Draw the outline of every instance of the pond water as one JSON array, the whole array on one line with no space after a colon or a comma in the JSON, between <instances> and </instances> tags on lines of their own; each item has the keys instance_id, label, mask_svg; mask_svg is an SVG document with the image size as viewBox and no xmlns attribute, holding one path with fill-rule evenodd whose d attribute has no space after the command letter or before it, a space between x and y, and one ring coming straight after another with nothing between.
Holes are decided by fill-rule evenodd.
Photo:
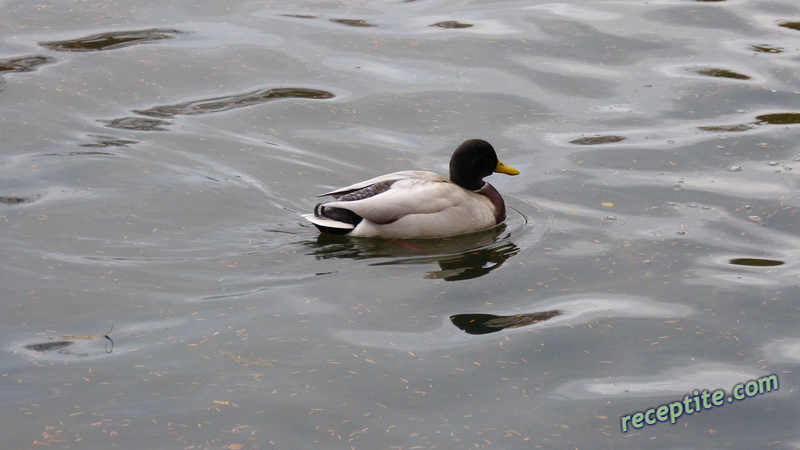
<instances>
[{"instance_id":1,"label":"pond water","mask_svg":"<svg viewBox=\"0 0 800 450\"><path fill-rule=\"evenodd\" d=\"M8 0L0 2L0 273L0 389L4 448L214 448L587 448L800 447L797 424L800 317L800 7L793 1L630 1L549 3L524 1L211 2L71 1L48 3ZM467 138L486 138L521 176L489 178L510 206L507 223L485 233L427 241L382 241L323 236L300 216L312 210L322 192L392 171L425 169L445 173L453 148ZM742 400L701 408L692 399L722 389L727 399L741 383ZM756 395L753 387L771 375L780 385ZM684 410L671 424L661 406Z\"/></svg>"}]
</instances>

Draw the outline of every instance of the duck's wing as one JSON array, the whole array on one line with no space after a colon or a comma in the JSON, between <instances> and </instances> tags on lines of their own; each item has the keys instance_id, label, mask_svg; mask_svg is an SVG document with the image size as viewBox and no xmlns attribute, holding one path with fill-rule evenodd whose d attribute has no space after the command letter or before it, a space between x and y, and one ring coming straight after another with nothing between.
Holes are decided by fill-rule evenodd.
<instances>
[{"instance_id":1,"label":"duck's wing","mask_svg":"<svg viewBox=\"0 0 800 450\"><path fill-rule=\"evenodd\" d=\"M411 215L432 215L446 210L469 200L467 192L447 179L437 175L436 177L416 177L387 180L379 180L360 189L350 189L339 195L338 199L324 204L325 209L329 207L346 209L351 211L364 219L375 224L388 224Z\"/></svg>"},{"instance_id":2,"label":"duck's wing","mask_svg":"<svg viewBox=\"0 0 800 450\"><path fill-rule=\"evenodd\" d=\"M413 179L437 181L442 180L448 181L447 179L435 173L424 171L402 171L383 175L367 180L363 181L322 194L316 196L318 197L333 196L336 200L342 196L367 189L360 195L369 196L370 189L376 195L385 190L395 182L401 180Z\"/></svg>"}]
</instances>

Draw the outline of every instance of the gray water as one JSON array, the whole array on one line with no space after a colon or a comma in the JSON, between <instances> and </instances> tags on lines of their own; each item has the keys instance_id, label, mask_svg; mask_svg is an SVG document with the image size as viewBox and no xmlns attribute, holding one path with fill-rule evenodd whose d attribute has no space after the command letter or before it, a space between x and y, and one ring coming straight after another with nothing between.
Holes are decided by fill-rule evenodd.
<instances>
[{"instance_id":1,"label":"gray water","mask_svg":"<svg viewBox=\"0 0 800 450\"><path fill-rule=\"evenodd\" d=\"M792 1L482 2L408 0L391 2L0 2L0 344L3 448L241 449L376 448L798 448L800 317L800 178L800 8ZM467 138L486 138L521 176L490 178L510 206L506 226L480 234L433 241L384 242L322 236L299 216L312 210L318 193L392 171L422 169L445 173L452 149ZM780 389L656 424L622 430L624 417L681 401L694 392L723 390L773 374Z\"/></svg>"}]
</instances>

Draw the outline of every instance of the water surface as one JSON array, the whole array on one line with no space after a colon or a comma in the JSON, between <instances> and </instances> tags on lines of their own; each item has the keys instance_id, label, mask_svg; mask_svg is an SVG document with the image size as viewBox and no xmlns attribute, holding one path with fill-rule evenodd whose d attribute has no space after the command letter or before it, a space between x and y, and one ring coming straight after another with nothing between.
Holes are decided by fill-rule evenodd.
<instances>
[{"instance_id":1,"label":"water surface","mask_svg":"<svg viewBox=\"0 0 800 450\"><path fill-rule=\"evenodd\" d=\"M573 3L489 2L194 2L170 5L136 2L47 4L7 1L1 4L0 101L0 252L2 256L0 390L7 448L434 448L587 448L798 447L799 267L800 84L798 80L800 7L786 0L753 3L676 1ZM428 242L391 242L323 237L299 216L313 209L318 193L391 171L421 169L445 173L451 151L464 139L480 137L494 144L504 162L522 171L519 177L490 177L510 205L507 224L484 233ZM772 374L780 378L779 390L623 433L621 417L680 400L694 391L725 389Z\"/></svg>"}]
</instances>

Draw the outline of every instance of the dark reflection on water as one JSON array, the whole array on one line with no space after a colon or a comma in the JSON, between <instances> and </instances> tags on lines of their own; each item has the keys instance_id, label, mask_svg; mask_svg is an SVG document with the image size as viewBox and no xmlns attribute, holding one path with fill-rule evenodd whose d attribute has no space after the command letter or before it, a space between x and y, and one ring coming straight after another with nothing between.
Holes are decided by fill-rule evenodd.
<instances>
[{"instance_id":1,"label":"dark reflection on water","mask_svg":"<svg viewBox=\"0 0 800 450\"><path fill-rule=\"evenodd\" d=\"M83 357L94 355L101 354L98 343L103 342L103 349L102 353L112 353L114 346L114 342L106 333L105 335L89 336L62 336L60 340L52 340L26 345L25 344L24 349L40 353L45 353L56 352L61 355Z\"/></svg>"},{"instance_id":2,"label":"dark reflection on water","mask_svg":"<svg viewBox=\"0 0 800 450\"><path fill-rule=\"evenodd\" d=\"M779 125L794 124L800 123L800 113L775 113L773 114L769 114L757 116L756 119L758 119L759 123L763 123Z\"/></svg>"},{"instance_id":3,"label":"dark reflection on water","mask_svg":"<svg viewBox=\"0 0 800 450\"><path fill-rule=\"evenodd\" d=\"M17 72L30 72L35 70L41 65L48 64L54 61L53 58L45 56L25 56L21 57L4 58L0 59L0 73L8 72L12 73ZM0 93L5 89L6 82L4 78L0 75Z\"/></svg>"},{"instance_id":4,"label":"dark reflection on water","mask_svg":"<svg viewBox=\"0 0 800 450\"><path fill-rule=\"evenodd\" d=\"M82 147L95 148L118 147L127 147L138 143L138 141L124 139L118 138L112 136L100 135L90 135L88 136L96 141L94 143L84 144L79 145Z\"/></svg>"},{"instance_id":5,"label":"dark reflection on water","mask_svg":"<svg viewBox=\"0 0 800 450\"><path fill-rule=\"evenodd\" d=\"M337 23L353 27L365 27L363 28L375 27L376 25L368 23L364 20L348 19L330 19L331 22Z\"/></svg>"},{"instance_id":6,"label":"dark reflection on water","mask_svg":"<svg viewBox=\"0 0 800 450\"><path fill-rule=\"evenodd\" d=\"M786 23L779 24L779 26L791 29L800 31L800 22L784 22Z\"/></svg>"},{"instance_id":7,"label":"dark reflection on water","mask_svg":"<svg viewBox=\"0 0 800 450\"><path fill-rule=\"evenodd\" d=\"M748 80L752 78L747 75L741 74L727 69L713 68L709 68L707 69L699 69L695 71L699 74L714 77L735 79L740 80Z\"/></svg>"},{"instance_id":8,"label":"dark reflection on water","mask_svg":"<svg viewBox=\"0 0 800 450\"><path fill-rule=\"evenodd\" d=\"M191 115L227 111L232 109L260 104L275 100L290 98L313 99L329 99L334 98L334 94L323 90L302 88L274 88L270 89L262 89L240 94L230 95L192 101L171 105L159 106L145 110L134 110L135 113L148 116L163 118L173 117L177 115Z\"/></svg>"},{"instance_id":9,"label":"dark reflection on water","mask_svg":"<svg viewBox=\"0 0 800 450\"><path fill-rule=\"evenodd\" d=\"M376 258L444 255L468 251L495 243L500 235L505 231L506 225L502 224L489 230L465 235L436 239L424 239L412 240L360 238L320 233L316 242L310 244L315 250L312 254L318 259L341 258L363 259Z\"/></svg>"},{"instance_id":10,"label":"dark reflection on water","mask_svg":"<svg viewBox=\"0 0 800 450\"><path fill-rule=\"evenodd\" d=\"M758 52L767 53L782 53L784 49L782 47L778 47L769 45L753 45L749 48L754 51Z\"/></svg>"},{"instance_id":11,"label":"dark reflection on water","mask_svg":"<svg viewBox=\"0 0 800 450\"><path fill-rule=\"evenodd\" d=\"M429 279L443 279L447 281L456 281L477 278L486 274L502 266L505 261L519 252L519 248L512 242L505 243L484 248L466 251L458 254L447 256L406 259L388 262L377 263L373 265L410 264L418 264L437 263L441 270L429 272L423 277Z\"/></svg>"},{"instance_id":12,"label":"dark reflection on water","mask_svg":"<svg viewBox=\"0 0 800 450\"><path fill-rule=\"evenodd\" d=\"M0 72L29 72L34 70L38 67L45 64L52 63L54 59L47 56L40 56L26 56L0 59Z\"/></svg>"},{"instance_id":13,"label":"dark reflection on water","mask_svg":"<svg viewBox=\"0 0 800 450\"><path fill-rule=\"evenodd\" d=\"M62 349L73 344L75 342L67 341L55 341L51 342L40 343L27 345L23 348L30 350L38 352L47 352Z\"/></svg>"},{"instance_id":14,"label":"dark reflection on water","mask_svg":"<svg viewBox=\"0 0 800 450\"><path fill-rule=\"evenodd\" d=\"M800 113L775 113L771 114L760 115L756 117L757 121L744 124L725 125L705 126L699 126L698 129L706 131L723 132L740 132L749 130L759 125L783 125L796 124L800 123Z\"/></svg>"},{"instance_id":15,"label":"dark reflection on water","mask_svg":"<svg viewBox=\"0 0 800 450\"><path fill-rule=\"evenodd\" d=\"M25 344L24 349L40 353L48 353L55 352L60 355L74 357L85 357L107 353L112 353L114 344L112 339L106 336L103 345L103 350L101 351L97 340L56 340L26 345Z\"/></svg>"},{"instance_id":16,"label":"dark reflection on water","mask_svg":"<svg viewBox=\"0 0 800 450\"><path fill-rule=\"evenodd\" d=\"M729 261L731 264L748 266L763 267L776 266L786 264L782 261L765 259L755 258L736 258Z\"/></svg>"},{"instance_id":17,"label":"dark reflection on water","mask_svg":"<svg viewBox=\"0 0 800 450\"><path fill-rule=\"evenodd\" d=\"M625 137L612 135L606 136L589 136L570 141L571 144L582 145L596 145L600 144L613 143L622 141L626 139Z\"/></svg>"},{"instance_id":18,"label":"dark reflection on water","mask_svg":"<svg viewBox=\"0 0 800 450\"><path fill-rule=\"evenodd\" d=\"M330 99L336 97L331 92L321 90L291 87L293 88L280 88L262 89L240 94L236 94L155 107L143 110L134 110L133 113L159 118L155 119L132 116L108 120L98 120L111 128L145 131L167 131L166 126L171 125L170 121L161 119L182 115L193 115L220 112L264 103L276 100L292 98L307 99ZM83 146L124 146L135 143L136 141L100 138L95 144L87 144Z\"/></svg>"},{"instance_id":19,"label":"dark reflection on water","mask_svg":"<svg viewBox=\"0 0 800 450\"><path fill-rule=\"evenodd\" d=\"M474 25L455 21L443 21L442 22L438 22L429 26L434 27L438 27L448 29L456 29L469 28Z\"/></svg>"},{"instance_id":20,"label":"dark reflection on water","mask_svg":"<svg viewBox=\"0 0 800 450\"><path fill-rule=\"evenodd\" d=\"M438 264L440 269L427 272L423 277L429 279L443 279L449 281L465 280L480 277L500 267L510 258L520 252L519 247L509 240L509 236L500 237L507 227L503 224L490 230L467 235L441 239L419 240L388 240L346 237L321 233L316 242L309 245L314 249L312 254L318 259L342 258L359 259L383 258L388 260L370 264L376 266L423 264Z\"/></svg>"},{"instance_id":21,"label":"dark reflection on water","mask_svg":"<svg viewBox=\"0 0 800 450\"><path fill-rule=\"evenodd\" d=\"M69 51L84 52L110 50L117 49L139 44L153 42L166 39L172 39L182 32L175 30L152 29L145 30L120 31L96 34L75 39L59 41L53 41L41 42L40 45L56 51Z\"/></svg>"},{"instance_id":22,"label":"dark reflection on water","mask_svg":"<svg viewBox=\"0 0 800 450\"><path fill-rule=\"evenodd\" d=\"M451 322L460 329L467 333L476 335L493 333L501 331L507 328L517 328L532 325L552 318L562 314L560 310L551 310L549 311L503 316L488 314L462 314L454 315L450 317Z\"/></svg>"},{"instance_id":23,"label":"dark reflection on water","mask_svg":"<svg viewBox=\"0 0 800 450\"><path fill-rule=\"evenodd\" d=\"M701 126L697 128L704 131L725 132L740 132L749 130L753 128L753 126L748 124L738 124L736 125L731 125L709 126Z\"/></svg>"},{"instance_id":24,"label":"dark reflection on water","mask_svg":"<svg viewBox=\"0 0 800 450\"><path fill-rule=\"evenodd\" d=\"M99 122L104 123L107 127L120 129L144 131L166 131L165 126L171 124L171 122L162 120L136 117L125 117L121 118L108 120L98 120Z\"/></svg>"},{"instance_id":25,"label":"dark reflection on water","mask_svg":"<svg viewBox=\"0 0 800 450\"><path fill-rule=\"evenodd\" d=\"M24 203L29 203L35 201L41 197L39 195L25 196L18 196L14 195L12 196L0 196L0 204L13 205Z\"/></svg>"},{"instance_id":26,"label":"dark reflection on water","mask_svg":"<svg viewBox=\"0 0 800 450\"><path fill-rule=\"evenodd\" d=\"M311 19L316 18L318 17L314 15L304 14L283 14L284 17L300 18L305 19Z\"/></svg>"},{"instance_id":27,"label":"dark reflection on water","mask_svg":"<svg viewBox=\"0 0 800 450\"><path fill-rule=\"evenodd\" d=\"M80 356L83 357L99 353L94 349L99 341L104 343L104 353L112 353L114 346L114 342L110 335L114 328L113 324L106 333L95 335L65 335L57 337L51 336L48 341L25 345L24 349L42 353L51 352L57 350L60 355ZM67 347L71 347L76 344L74 348L67 349Z\"/></svg>"},{"instance_id":28,"label":"dark reflection on water","mask_svg":"<svg viewBox=\"0 0 800 450\"><path fill-rule=\"evenodd\" d=\"M114 156L114 154L109 152L93 151L71 151L67 152L49 153L40 156L101 156Z\"/></svg>"}]
</instances>

